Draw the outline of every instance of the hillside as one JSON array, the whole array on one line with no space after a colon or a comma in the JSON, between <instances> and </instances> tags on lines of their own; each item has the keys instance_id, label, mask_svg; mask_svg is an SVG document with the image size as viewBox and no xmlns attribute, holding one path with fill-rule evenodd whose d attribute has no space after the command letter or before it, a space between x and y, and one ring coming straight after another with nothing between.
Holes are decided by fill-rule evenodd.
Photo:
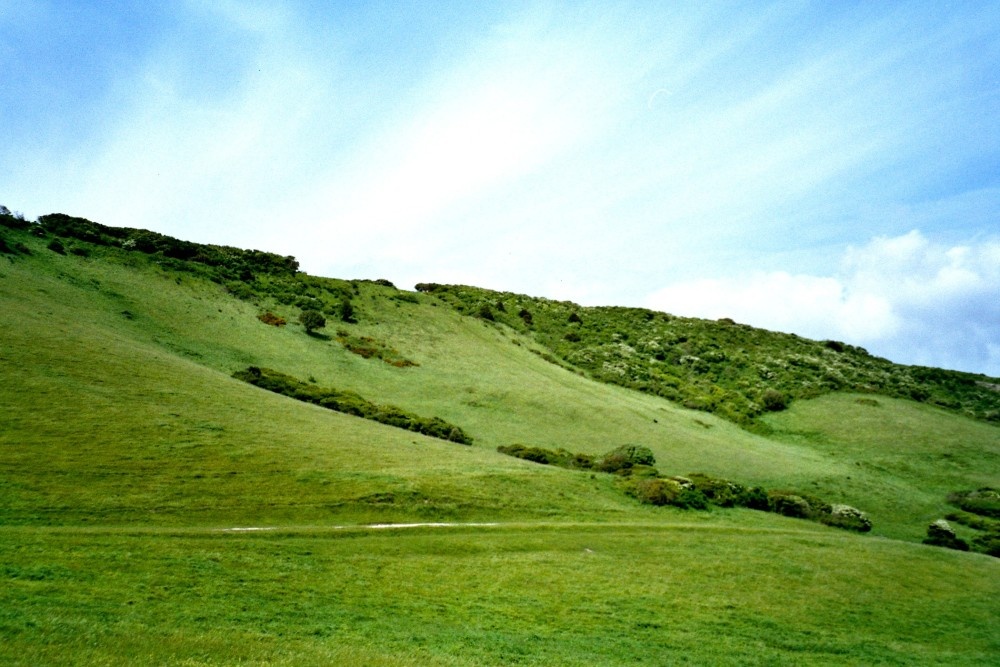
<instances>
[{"instance_id":1,"label":"hillside","mask_svg":"<svg viewBox=\"0 0 1000 667\"><path fill-rule=\"evenodd\" d=\"M526 333L552 353L550 359L583 371L595 379L667 398L689 408L710 412L746 426L760 425L756 419L766 412L783 410L790 401L841 391L875 393L940 406L980 420L1000 423L1000 385L988 376L934 368L902 366L869 354L865 349L832 340L816 341L739 324L727 318L716 321L680 317L643 309L616 307L582 307L576 304L464 286L421 284L416 289L437 295L461 312Z\"/></svg>"},{"instance_id":2,"label":"hillside","mask_svg":"<svg viewBox=\"0 0 1000 667\"><path fill-rule=\"evenodd\" d=\"M8 218L0 229L0 374L0 555L7 584L0 593L1 663L154 664L660 664L685 658L696 664L984 664L999 656L997 559L919 544L929 522L957 511L947 494L1000 484L1000 438L989 378L895 366L860 352L752 329L622 309L593 309L465 287L407 292L381 282L326 279L301 274L293 258L180 241L138 229L120 230L65 216L44 216L37 225ZM541 465L499 454L496 447L515 443L597 456L626 443L648 447L664 475L701 473L860 507L874 525L867 536L738 506L700 511L645 505L622 492L622 476ZM233 377L249 367L274 369L318 391L334 388L427 420L437 418L470 435L471 446L326 409L251 386ZM694 376L673 373L672 355L707 357L710 348L745 366L777 369L765 386L740 373L724 378L721 358ZM718 406L747 404L769 388L787 396L787 410L727 412ZM388 522L472 522L480 525L386 533L363 527ZM818 358L850 381L829 387L791 358ZM727 398L692 411L688 392L715 386ZM309 335L296 321L311 308L325 314L327 325ZM653 386L633 386L642 367L664 387L676 376L677 397ZM983 531L955 525L968 542ZM602 378L605 361L624 373ZM658 336L665 359L649 347Z\"/></svg>"}]
</instances>

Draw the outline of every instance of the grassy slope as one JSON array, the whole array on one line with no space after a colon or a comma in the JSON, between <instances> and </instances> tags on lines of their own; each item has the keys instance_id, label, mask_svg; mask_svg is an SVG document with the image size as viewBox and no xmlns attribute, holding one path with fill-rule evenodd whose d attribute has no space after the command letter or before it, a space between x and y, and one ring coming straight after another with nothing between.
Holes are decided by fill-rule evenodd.
<instances>
[{"instance_id":1,"label":"grassy slope","mask_svg":"<svg viewBox=\"0 0 1000 667\"><path fill-rule=\"evenodd\" d=\"M774 440L752 435L708 415L680 410L659 399L591 382L532 355L529 341L458 315L423 295L419 305L379 298L380 286L362 285L358 331L387 341L421 366L402 369L347 353L338 343L260 324L256 307L221 294L218 286L148 267L53 255L29 238L36 254L0 264L0 411L0 555L6 585L0 587L0 663L107 663L466 664L660 664L687 659L699 664L817 664L924 663L981 664L996 659L999 587L995 559L863 536L749 511L684 512L639 507L616 492L605 477L549 469L497 455L494 446L517 441L598 453L624 441L650 445L665 471L703 470L749 482L821 485L875 511L876 530L915 538L911 501L921 522L932 514L939 490L997 480L997 429L894 400L873 409L838 396L802 403L773 419ZM265 365L458 423L478 440L470 449L300 404L235 382L227 374L248 364ZM559 526L529 525L387 535L325 529L331 524L440 519L558 522ZM926 462L916 466L884 428L902 424ZM253 536L211 532L208 526L272 525L301 527Z\"/></svg>"},{"instance_id":2,"label":"grassy slope","mask_svg":"<svg viewBox=\"0 0 1000 667\"><path fill-rule=\"evenodd\" d=\"M846 394L832 394L797 404L793 410L767 417L777 439L837 460L850 469L846 476L823 477L819 475L809 482L801 480L799 486L811 485L820 496L838 495L852 502L861 503L886 524L884 534L911 539L922 538L925 525L952 510L943 501L949 492L997 485L1000 476L1000 428L968 419L935 407L897 399Z\"/></svg>"}]
</instances>

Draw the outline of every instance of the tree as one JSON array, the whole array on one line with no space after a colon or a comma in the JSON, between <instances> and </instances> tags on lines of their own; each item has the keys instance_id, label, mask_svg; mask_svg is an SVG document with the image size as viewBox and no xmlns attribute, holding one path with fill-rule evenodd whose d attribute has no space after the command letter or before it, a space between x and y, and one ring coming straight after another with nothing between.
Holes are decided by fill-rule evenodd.
<instances>
[{"instance_id":1,"label":"tree","mask_svg":"<svg viewBox=\"0 0 1000 667\"><path fill-rule=\"evenodd\" d=\"M307 333L311 334L314 330L326 327L326 321L322 314L315 310L303 310L299 317L299 322L304 326Z\"/></svg>"},{"instance_id":2,"label":"tree","mask_svg":"<svg viewBox=\"0 0 1000 667\"><path fill-rule=\"evenodd\" d=\"M354 308L350 299L345 299L340 303L339 314L342 321L348 323L356 323L355 312Z\"/></svg>"}]
</instances>

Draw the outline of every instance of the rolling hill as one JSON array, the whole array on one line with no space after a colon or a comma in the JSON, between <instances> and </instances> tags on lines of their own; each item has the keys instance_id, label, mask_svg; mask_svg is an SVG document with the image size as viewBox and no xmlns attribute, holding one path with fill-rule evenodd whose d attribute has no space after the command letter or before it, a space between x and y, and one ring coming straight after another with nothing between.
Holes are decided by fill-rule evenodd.
<instances>
[{"instance_id":1,"label":"rolling hill","mask_svg":"<svg viewBox=\"0 0 1000 667\"><path fill-rule=\"evenodd\" d=\"M383 281L340 280L303 275L292 257L198 244L57 214L32 223L4 215L0 229L0 411L0 561L6 584L0 593L0 661L12 664L872 664L983 664L1000 659L1000 562L986 554L921 545L929 523L948 515L960 539L987 550L992 519L953 494L1000 486L999 380L949 371L898 366L836 341L816 342L727 322L705 322L634 309L594 308L468 287L424 285L408 292ZM873 526L867 535L739 506L695 510L645 504L625 491L638 479L697 475L863 509ZM621 445L642 446L655 456L655 469L624 475L534 463L497 452L514 444L597 459ZM238 380L248 369L270 369L289 378L304 402ZM436 420L467 433L470 445L399 426ZM327 325L308 334L297 321L304 310L322 313ZM358 405L372 405L368 420L348 412Z\"/></svg>"}]
</instances>

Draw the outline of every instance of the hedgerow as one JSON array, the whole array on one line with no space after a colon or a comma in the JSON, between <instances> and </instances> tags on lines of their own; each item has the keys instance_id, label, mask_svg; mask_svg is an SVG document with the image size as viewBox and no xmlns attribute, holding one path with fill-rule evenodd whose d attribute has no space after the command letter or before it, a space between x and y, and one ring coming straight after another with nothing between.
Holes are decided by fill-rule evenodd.
<instances>
[{"instance_id":1,"label":"hedgerow","mask_svg":"<svg viewBox=\"0 0 1000 667\"><path fill-rule=\"evenodd\" d=\"M776 513L791 517L813 520L830 526L860 532L869 532L873 526L865 513L851 506L830 504L812 495L782 490L768 491L760 487L750 487L725 479L712 477L703 473L694 473L687 476L664 476L654 467L655 459L650 449L640 445L623 445L597 457L573 453L564 449L549 449L521 444L498 446L497 451L510 456L545 465L613 474L619 478L618 485L623 492L644 504L678 507L684 509L707 510L712 505L720 507L739 507Z\"/></svg>"},{"instance_id":2,"label":"hedgerow","mask_svg":"<svg viewBox=\"0 0 1000 667\"><path fill-rule=\"evenodd\" d=\"M996 557L1000 557L1000 491L991 487L983 487L975 490L954 492L948 495L947 501L963 510L948 514L944 519L959 523L978 532L967 548ZM933 531L929 530L925 543L956 548L963 548L960 544L951 540L939 530Z\"/></svg>"},{"instance_id":3,"label":"hedgerow","mask_svg":"<svg viewBox=\"0 0 1000 667\"><path fill-rule=\"evenodd\" d=\"M261 388L336 411L360 417L425 435L466 445L472 445L473 439L460 428L437 417L421 417L391 405L373 403L354 392L320 387L306 383L286 374L270 369L251 366L244 370L234 373L233 377Z\"/></svg>"}]
</instances>

